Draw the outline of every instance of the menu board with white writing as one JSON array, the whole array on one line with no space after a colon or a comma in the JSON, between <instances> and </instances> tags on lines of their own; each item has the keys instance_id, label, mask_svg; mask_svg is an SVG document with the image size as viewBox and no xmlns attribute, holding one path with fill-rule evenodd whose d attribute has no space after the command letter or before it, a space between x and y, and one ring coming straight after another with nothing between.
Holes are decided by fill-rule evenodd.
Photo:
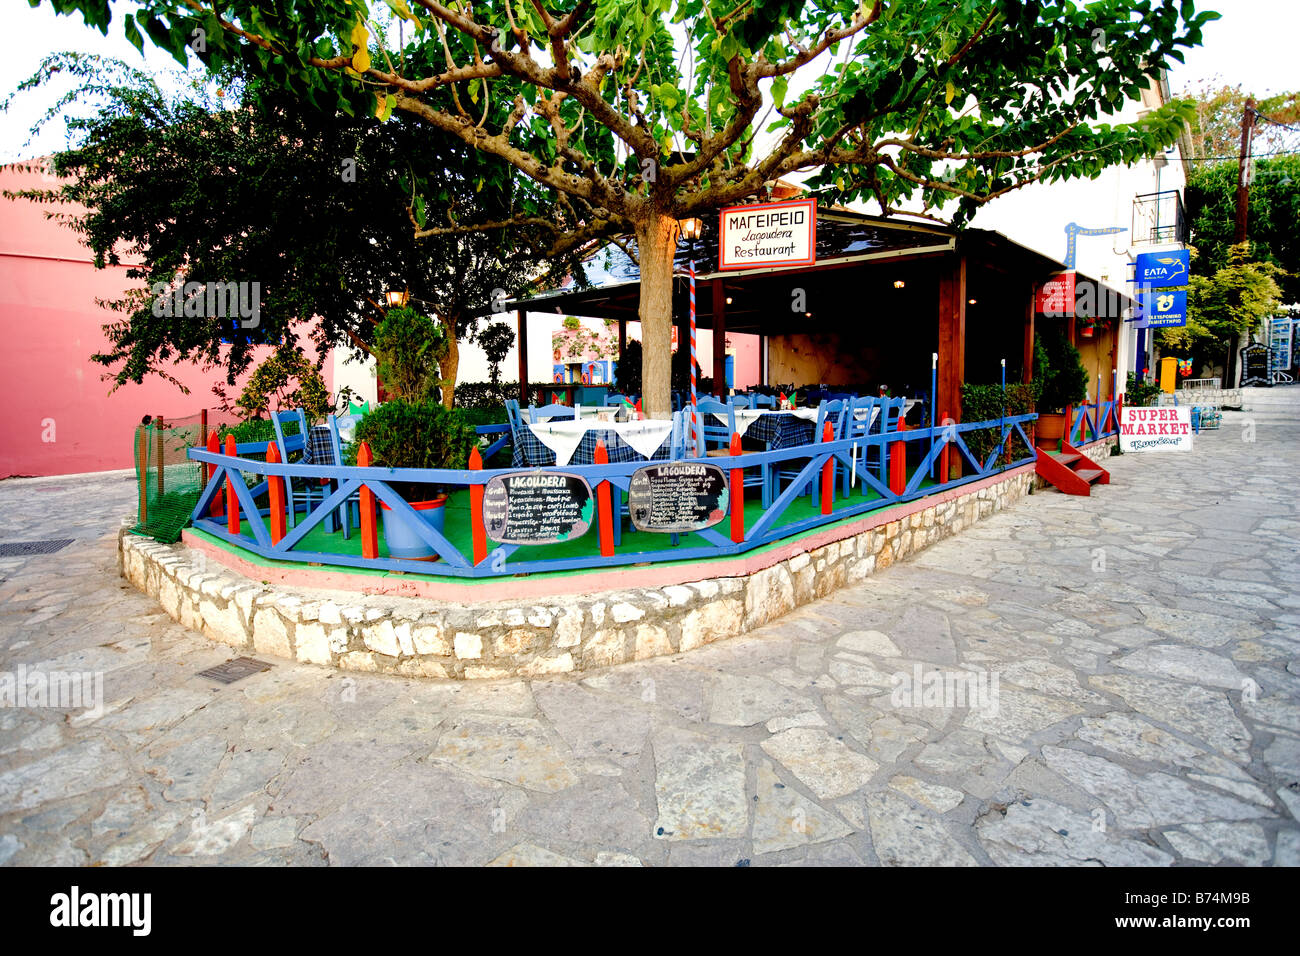
<instances>
[{"instance_id":1,"label":"menu board with white writing","mask_svg":"<svg viewBox=\"0 0 1300 956\"><path fill-rule=\"evenodd\" d=\"M483 507L483 520L488 537L499 543L522 545L547 544L571 540L583 535L590 527L594 506L594 499L590 486L581 476L550 472L523 472L492 477L485 488Z\"/></svg>"},{"instance_id":2,"label":"menu board with white writing","mask_svg":"<svg viewBox=\"0 0 1300 956\"><path fill-rule=\"evenodd\" d=\"M713 464L679 462L649 466L638 470L632 476L629 487L628 506L633 525L639 530L669 533L689 533L707 528L721 521L726 516L727 482L723 469Z\"/></svg>"}]
</instances>

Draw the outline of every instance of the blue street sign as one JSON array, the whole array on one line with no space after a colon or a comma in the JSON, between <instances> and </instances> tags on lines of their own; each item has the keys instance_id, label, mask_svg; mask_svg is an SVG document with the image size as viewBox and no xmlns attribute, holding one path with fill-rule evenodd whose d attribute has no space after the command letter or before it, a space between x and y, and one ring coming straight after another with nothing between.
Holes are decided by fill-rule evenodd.
<instances>
[{"instance_id":1,"label":"blue street sign","mask_svg":"<svg viewBox=\"0 0 1300 956\"><path fill-rule=\"evenodd\" d=\"M1134 281L1138 286L1161 287L1186 286L1189 280L1190 252L1187 250L1138 254L1136 258Z\"/></svg>"},{"instance_id":2,"label":"blue street sign","mask_svg":"<svg viewBox=\"0 0 1300 956\"><path fill-rule=\"evenodd\" d=\"M1155 328L1166 327L1181 327L1187 324L1187 292L1183 290L1144 290L1139 292L1138 302L1141 313L1145 318L1145 327Z\"/></svg>"}]
</instances>

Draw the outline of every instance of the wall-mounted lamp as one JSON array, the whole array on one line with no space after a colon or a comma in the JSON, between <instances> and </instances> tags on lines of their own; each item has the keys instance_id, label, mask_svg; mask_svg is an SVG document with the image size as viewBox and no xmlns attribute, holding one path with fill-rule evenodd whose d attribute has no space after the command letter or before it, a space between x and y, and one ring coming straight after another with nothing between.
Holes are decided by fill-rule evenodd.
<instances>
[{"instance_id":1,"label":"wall-mounted lamp","mask_svg":"<svg viewBox=\"0 0 1300 956\"><path fill-rule=\"evenodd\" d=\"M732 297L728 296L725 301L727 305L731 305L733 301Z\"/></svg>"},{"instance_id":2,"label":"wall-mounted lamp","mask_svg":"<svg viewBox=\"0 0 1300 956\"><path fill-rule=\"evenodd\" d=\"M391 290L386 293L386 301L390 308L398 308L406 305L409 299L409 290L399 291Z\"/></svg>"},{"instance_id":3,"label":"wall-mounted lamp","mask_svg":"<svg viewBox=\"0 0 1300 956\"><path fill-rule=\"evenodd\" d=\"M977 301L975 298L972 298L968 299L968 305L976 305Z\"/></svg>"},{"instance_id":4,"label":"wall-mounted lamp","mask_svg":"<svg viewBox=\"0 0 1300 956\"><path fill-rule=\"evenodd\" d=\"M678 220L678 224L681 237L689 241L694 241L700 238L702 231L702 220L697 218L686 218L688 219Z\"/></svg>"},{"instance_id":5,"label":"wall-mounted lamp","mask_svg":"<svg viewBox=\"0 0 1300 956\"><path fill-rule=\"evenodd\" d=\"M893 286L897 289L901 289L905 287L905 281L900 279L894 281Z\"/></svg>"}]
</instances>

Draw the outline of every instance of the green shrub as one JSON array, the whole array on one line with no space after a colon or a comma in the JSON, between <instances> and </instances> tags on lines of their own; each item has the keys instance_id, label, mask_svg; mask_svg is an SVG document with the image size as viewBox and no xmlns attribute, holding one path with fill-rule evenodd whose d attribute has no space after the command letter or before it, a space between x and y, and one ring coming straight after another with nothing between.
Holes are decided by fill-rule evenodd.
<instances>
[{"instance_id":1,"label":"green shrub","mask_svg":"<svg viewBox=\"0 0 1300 956\"><path fill-rule=\"evenodd\" d=\"M1054 332L1044 336L1043 343L1047 365L1046 374L1038 376L1041 380L1039 412L1061 412L1068 406L1076 406L1086 399L1089 378L1077 348L1060 333Z\"/></svg>"},{"instance_id":2,"label":"green shrub","mask_svg":"<svg viewBox=\"0 0 1300 956\"><path fill-rule=\"evenodd\" d=\"M467 468L470 451L477 445L477 434L458 411L447 409L435 398L428 398L417 404L394 398L369 412L357 426L354 440L345 454L346 463L356 464L357 449L362 441L367 442L372 452L372 465L379 467L459 470ZM409 500L424 493L418 484L399 482L393 484L393 488Z\"/></svg>"},{"instance_id":3,"label":"green shrub","mask_svg":"<svg viewBox=\"0 0 1300 956\"><path fill-rule=\"evenodd\" d=\"M963 382L961 389L962 417L965 422L997 421L1004 415L1010 417L1033 413L1039 390L1038 383L1009 383L1004 394L1000 384L979 385ZM961 432L962 439L974 455L984 463L997 445L999 438L997 428ZM1007 465L1032 453L1013 429L1004 449L1003 463Z\"/></svg>"},{"instance_id":4,"label":"green shrub","mask_svg":"<svg viewBox=\"0 0 1300 956\"><path fill-rule=\"evenodd\" d=\"M1144 407L1154 405L1161 389L1157 384L1137 378L1134 372L1129 371L1127 377L1124 395L1124 401L1127 406Z\"/></svg>"},{"instance_id":5,"label":"green shrub","mask_svg":"<svg viewBox=\"0 0 1300 956\"><path fill-rule=\"evenodd\" d=\"M374 331L371 348L376 360L378 377L393 396L408 402L419 403L436 395L436 390L441 384L439 363L446 356L448 345L445 334L434 320L409 307L389 309Z\"/></svg>"},{"instance_id":6,"label":"green shrub","mask_svg":"<svg viewBox=\"0 0 1300 956\"><path fill-rule=\"evenodd\" d=\"M235 404L247 419L256 419L276 410L303 407L310 419L319 419L333 411L333 404L320 372L296 347L282 346L260 363L253 372Z\"/></svg>"}]
</instances>

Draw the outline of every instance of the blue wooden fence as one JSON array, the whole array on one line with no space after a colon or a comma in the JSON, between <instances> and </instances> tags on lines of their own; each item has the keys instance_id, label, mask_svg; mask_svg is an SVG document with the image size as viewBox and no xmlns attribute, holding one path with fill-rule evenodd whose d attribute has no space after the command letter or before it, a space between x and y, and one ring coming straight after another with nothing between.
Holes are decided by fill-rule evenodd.
<instances>
[{"instance_id":1,"label":"blue wooden fence","mask_svg":"<svg viewBox=\"0 0 1300 956\"><path fill-rule=\"evenodd\" d=\"M1035 461L1024 426L1038 416L1030 414L995 420L916 429L728 457L711 457L707 461L728 471L799 466L798 475L744 532L743 540L737 542L719 532L726 524L696 532L677 547L666 533L661 548L628 550L604 557L598 553L562 558L515 557L518 546L500 545L477 563L426 522L416 519L416 511L390 487L390 482L418 482L452 488L483 486L495 475L518 473L518 469L451 470L401 469L271 463L244 456L265 453L267 443L239 444L234 457L191 447L188 457L215 468L192 514L193 527L268 559L474 578L737 555L824 526L974 482ZM304 538L365 486L390 507L412 519L412 526L442 560L438 563L303 550ZM334 490L313 504L280 541L273 543L267 520L268 508L256 502L268 494L268 476L331 481ZM648 463L644 462L554 468L584 477L596 493L600 482L608 482L614 492L613 519L622 520L622 500L634 472ZM829 461L834 463L834 511L780 524L781 518L812 482L820 497L822 469ZM228 530L226 517L209 516L210 504L230 478L245 523L237 535ZM924 485L946 450L964 463L962 478ZM915 467L901 491L890 490L890 459L901 448ZM963 437L977 430L995 431L996 445L982 462L973 454ZM479 426L480 435L504 435L488 447L492 453L509 441L507 426ZM1005 463L1005 450L1013 435L1019 440L1025 456ZM850 468L857 473L857 487L844 497L841 480ZM597 534L595 520L588 534Z\"/></svg>"},{"instance_id":2,"label":"blue wooden fence","mask_svg":"<svg viewBox=\"0 0 1300 956\"><path fill-rule=\"evenodd\" d=\"M1070 430L1067 440L1072 445L1077 445L1119 434L1118 423L1120 411L1119 403L1113 400L1074 407Z\"/></svg>"}]
</instances>

